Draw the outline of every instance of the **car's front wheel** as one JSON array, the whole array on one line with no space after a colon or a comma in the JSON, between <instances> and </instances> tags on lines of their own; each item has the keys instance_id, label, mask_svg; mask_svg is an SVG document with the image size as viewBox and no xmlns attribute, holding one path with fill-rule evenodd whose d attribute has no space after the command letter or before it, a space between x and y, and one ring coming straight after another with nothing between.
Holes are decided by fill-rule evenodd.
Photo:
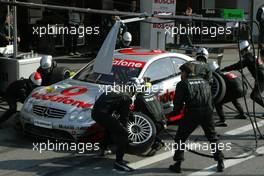
<instances>
[{"instance_id":1,"label":"car's front wheel","mask_svg":"<svg viewBox=\"0 0 264 176\"><path fill-rule=\"evenodd\" d=\"M130 143L129 141L128 153L137 154L144 154L148 152L155 141L156 135L156 128L154 123L149 117L142 113L138 112L134 112L133 115L134 117L132 121L129 121L127 126L128 130L128 136Z\"/></svg>"}]
</instances>

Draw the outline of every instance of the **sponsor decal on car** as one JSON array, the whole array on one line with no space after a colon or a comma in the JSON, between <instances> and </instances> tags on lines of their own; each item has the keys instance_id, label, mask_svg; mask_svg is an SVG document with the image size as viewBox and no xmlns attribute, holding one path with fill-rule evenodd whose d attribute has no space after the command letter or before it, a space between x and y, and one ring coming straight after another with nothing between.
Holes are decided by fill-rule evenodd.
<instances>
[{"instance_id":1,"label":"sponsor decal on car","mask_svg":"<svg viewBox=\"0 0 264 176\"><path fill-rule=\"evenodd\" d=\"M119 50L119 54L120 53L128 55L131 55L142 56L155 55L165 53L167 52L160 50L147 50L145 51L138 48L129 48L125 49Z\"/></svg>"},{"instance_id":2,"label":"sponsor decal on car","mask_svg":"<svg viewBox=\"0 0 264 176\"><path fill-rule=\"evenodd\" d=\"M132 68L142 68L144 67L146 63L144 62L133 60L128 60L124 59L114 58L113 61L113 66L125 67Z\"/></svg>"},{"instance_id":3,"label":"sponsor decal on car","mask_svg":"<svg viewBox=\"0 0 264 176\"><path fill-rule=\"evenodd\" d=\"M61 95L57 94L42 93L36 92L31 95L31 97L35 99L39 99L44 101L48 101L65 104L66 105L74 106L80 108L90 108L94 105L92 104L81 101L76 100L70 97L75 96L85 93L86 91L87 93L87 88L76 86L77 87L73 87L63 90L61 93Z\"/></svg>"}]
</instances>

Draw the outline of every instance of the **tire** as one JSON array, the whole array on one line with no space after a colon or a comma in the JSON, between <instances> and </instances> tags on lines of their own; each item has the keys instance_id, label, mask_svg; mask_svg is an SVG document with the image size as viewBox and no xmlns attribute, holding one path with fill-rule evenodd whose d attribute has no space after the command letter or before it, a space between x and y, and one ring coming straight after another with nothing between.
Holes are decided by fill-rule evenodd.
<instances>
[{"instance_id":1,"label":"tire","mask_svg":"<svg viewBox=\"0 0 264 176\"><path fill-rule=\"evenodd\" d=\"M224 80L218 73L214 72L213 73L213 83L211 87L212 94L214 102L215 103L219 103L224 97L226 93L226 85Z\"/></svg>"},{"instance_id":2,"label":"tire","mask_svg":"<svg viewBox=\"0 0 264 176\"><path fill-rule=\"evenodd\" d=\"M67 67L55 67L52 72L51 79L51 84L53 84L61 81L66 79L70 77L71 70Z\"/></svg>"},{"instance_id":3,"label":"tire","mask_svg":"<svg viewBox=\"0 0 264 176\"><path fill-rule=\"evenodd\" d=\"M134 119L133 121L129 121L127 126L128 130L129 141L131 141L128 146L128 153L132 154L143 155L147 153L151 150L151 147L155 141L156 135L156 128L154 123L149 117L142 113L138 112L134 112L133 115L134 115ZM144 129L145 133L141 131L139 131L143 129L142 127L144 127Z\"/></svg>"}]
</instances>

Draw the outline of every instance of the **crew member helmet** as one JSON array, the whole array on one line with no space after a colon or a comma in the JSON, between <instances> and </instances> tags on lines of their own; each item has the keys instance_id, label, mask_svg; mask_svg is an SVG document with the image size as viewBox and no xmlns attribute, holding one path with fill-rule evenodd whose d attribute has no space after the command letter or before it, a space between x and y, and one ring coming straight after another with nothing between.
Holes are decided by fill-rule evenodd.
<instances>
[{"instance_id":1,"label":"crew member helmet","mask_svg":"<svg viewBox=\"0 0 264 176\"><path fill-rule=\"evenodd\" d=\"M43 56L40 61L40 64L41 68L45 70L51 68L52 66L52 60L53 60L52 56L48 55L49 56Z\"/></svg>"},{"instance_id":2,"label":"crew member helmet","mask_svg":"<svg viewBox=\"0 0 264 176\"><path fill-rule=\"evenodd\" d=\"M42 82L42 78L40 73L36 72L35 72L30 75L30 79L32 83L38 86L41 86Z\"/></svg>"},{"instance_id":3,"label":"crew member helmet","mask_svg":"<svg viewBox=\"0 0 264 176\"><path fill-rule=\"evenodd\" d=\"M197 51L196 56L196 60L201 62L205 62L206 64L208 57L209 59L209 53L207 49L203 48L198 48Z\"/></svg>"},{"instance_id":4,"label":"crew member helmet","mask_svg":"<svg viewBox=\"0 0 264 176\"><path fill-rule=\"evenodd\" d=\"M264 4L263 6L259 8L257 12L256 19L260 22L264 21Z\"/></svg>"},{"instance_id":5,"label":"crew member helmet","mask_svg":"<svg viewBox=\"0 0 264 176\"><path fill-rule=\"evenodd\" d=\"M125 32L122 37L122 41L124 45L125 46L129 46L132 41L132 36L130 32Z\"/></svg>"},{"instance_id":6,"label":"crew member helmet","mask_svg":"<svg viewBox=\"0 0 264 176\"><path fill-rule=\"evenodd\" d=\"M249 42L246 40L244 40L240 42L239 45L239 50L242 51L246 49L249 50L250 49Z\"/></svg>"}]
</instances>

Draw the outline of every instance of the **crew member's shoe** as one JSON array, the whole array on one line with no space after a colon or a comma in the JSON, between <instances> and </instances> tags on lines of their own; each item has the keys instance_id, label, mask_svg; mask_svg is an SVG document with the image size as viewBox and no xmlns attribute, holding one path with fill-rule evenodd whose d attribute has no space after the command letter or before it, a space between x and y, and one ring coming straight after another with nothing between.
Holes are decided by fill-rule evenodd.
<instances>
[{"instance_id":1,"label":"crew member's shoe","mask_svg":"<svg viewBox=\"0 0 264 176\"><path fill-rule=\"evenodd\" d=\"M224 168L225 168L223 160L219 160L217 166L217 172L223 172Z\"/></svg>"},{"instance_id":2,"label":"crew member's shoe","mask_svg":"<svg viewBox=\"0 0 264 176\"><path fill-rule=\"evenodd\" d=\"M244 113L242 114L237 115L233 118L238 119L247 119L246 113L245 115Z\"/></svg>"},{"instance_id":3,"label":"crew member's shoe","mask_svg":"<svg viewBox=\"0 0 264 176\"><path fill-rule=\"evenodd\" d=\"M227 127L228 125L223 121L219 121L215 123L215 126L218 127Z\"/></svg>"},{"instance_id":4,"label":"crew member's shoe","mask_svg":"<svg viewBox=\"0 0 264 176\"><path fill-rule=\"evenodd\" d=\"M130 172L134 171L134 169L128 166L127 165L125 161L116 161L114 164L114 169L118 170L116 171Z\"/></svg>"},{"instance_id":5,"label":"crew member's shoe","mask_svg":"<svg viewBox=\"0 0 264 176\"><path fill-rule=\"evenodd\" d=\"M102 156L103 158L103 156L112 154L112 151L108 148L104 150L103 149L100 151L99 156Z\"/></svg>"},{"instance_id":6,"label":"crew member's shoe","mask_svg":"<svg viewBox=\"0 0 264 176\"><path fill-rule=\"evenodd\" d=\"M76 56L80 56L81 54L79 52L75 52L74 55Z\"/></svg>"},{"instance_id":7,"label":"crew member's shoe","mask_svg":"<svg viewBox=\"0 0 264 176\"><path fill-rule=\"evenodd\" d=\"M173 165L170 165L169 170L176 173L182 173L181 166L181 162L177 162Z\"/></svg>"}]
</instances>

